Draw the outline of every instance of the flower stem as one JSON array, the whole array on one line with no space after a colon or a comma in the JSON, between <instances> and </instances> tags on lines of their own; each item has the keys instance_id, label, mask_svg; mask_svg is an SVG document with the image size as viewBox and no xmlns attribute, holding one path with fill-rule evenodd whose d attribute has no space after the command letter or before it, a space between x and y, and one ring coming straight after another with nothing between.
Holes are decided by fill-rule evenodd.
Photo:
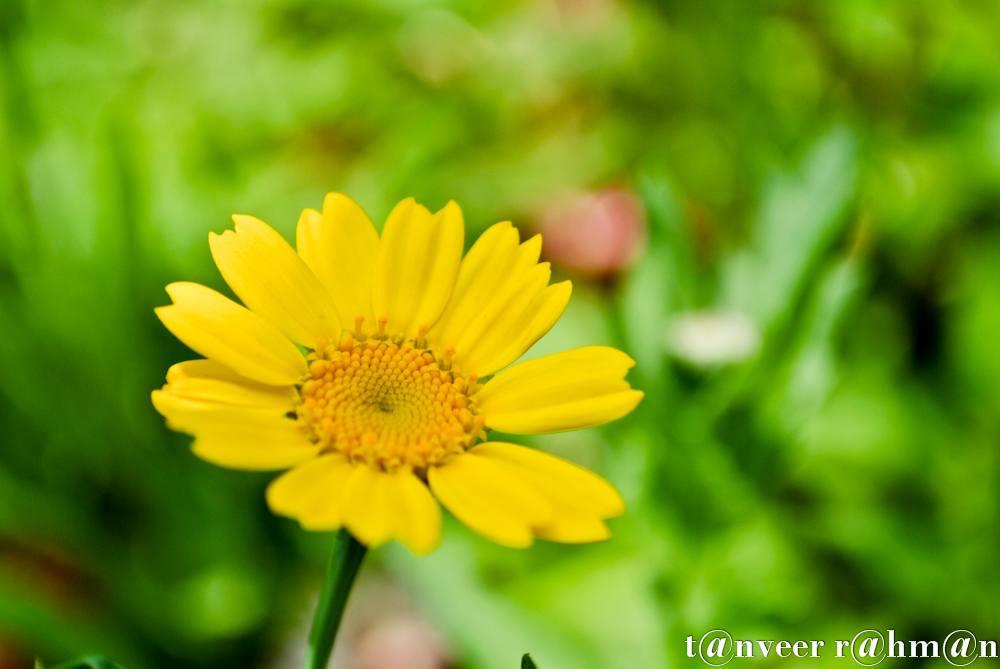
<instances>
[{"instance_id":1,"label":"flower stem","mask_svg":"<svg viewBox=\"0 0 1000 669\"><path fill-rule=\"evenodd\" d=\"M341 529L337 535L333 554L331 558L318 607L316 612L302 669L326 669L349 595L367 549L361 544L345 529Z\"/></svg>"}]
</instances>

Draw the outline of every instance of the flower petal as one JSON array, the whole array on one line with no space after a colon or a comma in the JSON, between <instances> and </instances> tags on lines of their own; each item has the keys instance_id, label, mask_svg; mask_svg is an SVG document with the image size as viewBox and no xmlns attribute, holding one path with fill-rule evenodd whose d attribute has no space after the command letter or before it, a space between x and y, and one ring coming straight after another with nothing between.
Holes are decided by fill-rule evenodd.
<instances>
[{"instance_id":1,"label":"flower petal","mask_svg":"<svg viewBox=\"0 0 1000 669\"><path fill-rule=\"evenodd\" d=\"M194 410L207 410L230 406L239 406L277 410L282 415L292 409L296 393L292 386L272 386L255 382L241 377L222 365L210 360L194 360L173 365L167 372L167 383L159 393L181 406Z\"/></svg>"},{"instance_id":2,"label":"flower petal","mask_svg":"<svg viewBox=\"0 0 1000 669\"><path fill-rule=\"evenodd\" d=\"M194 378L203 379L213 379L233 383L241 383L254 384L256 383L238 374L229 368L213 360L207 359L195 359L176 363L169 368L166 375L166 381L170 383L177 380Z\"/></svg>"},{"instance_id":3,"label":"flower petal","mask_svg":"<svg viewBox=\"0 0 1000 669\"><path fill-rule=\"evenodd\" d=\"M593 472L576 464L540 450L503 442L485 442L467 452L486 460L507 465L515 470L518 477L547 498L559 508L571 513L605 518L618 516L625 512L624 501L614 486Z\"/></svg>"},{"instance_id":4,"label":"flower petal","mask_svg":"<svg viewBox=\"0 0 1000 669\"><path fill-rule=\"evenodd\" d=\"M441 534L441 513L438 505L424 483L410 472L401 469L392 474L385 474L393 479L388 489L394 498L395 515L396 519L394 535L415 554L424 555L436 549L440 542Z\"/></svg>"},{"instance_id":5,"label":"flower petal","mask_svg":"<svg viewBox=\"0 0 1000 669\"><path fill-rule=\"evenodd\" d=\"M257 315L207 287L192 283L178 282L168 285L166 290L175 304L155 309L157 316L174 335L193 350L233 370L244 377L269 385L292 385L307 371L305 359L294 345L273 326Z\"/></svg>"},{"instance_id":6,"label":"flower petal","mask_svg":"<svg viewBox=\"0 0 1000 669\"><path fill-rule=\"evenodd\" d=\"M344 514L344 526L362 543L370 547L376 547L389 541L392 537L393 522L391 499L384 473L371 466L363 464L355 467L346 485Z\"/></svg>"},{"instance_id":7,"label":"flower petal","mask_svg":"<svg viewBox=\"0 0 1000 669\"><path fill-rule=\"evenodd\" d=\"M167 426L174 430L194 434L201 422L201 418L207 413L238 408L259 411L267 415L283 419L286 413L292 409L292 401L279 397L273 399L266 397L240 396L236 393L229 395L226 388L219 390L209 387L201 387L193 390L189 387L179 394L165 386L165 390L152 391L152 402L157 411L166 418Z\"/></svg>"},{"instance_id":8,"label":"flower petal","mask_svg":"<svg viewBox=\"0 0 1000 669\"><path fill-rule=\"evenodd\" d=\"M624 502L616 489L601 477L578 465L538 450L503 442L488 442L473 448L469 453L511 468L517 477L548 500L553 508L551 521L532 527L535 535L548 540L564 543L587 543L606 540L610 537L610 531L602 519L621 515L625 509Z\"/></svg>"},{"instance_id":9,"label":"flower petal","mask_svg":"<svg viewBox=\"0 0 1000 669\"><path fill-rule=\"evenodd\" d=\"M340 193L329 193L324 200L322 214L310 209L305 210L299 220L296 237L298 253L323 285L336 307L342 329L353 329L356 316L364 316L369 331L376 326L371 305L372 279L379 246L379 236L372 223L361 207L352 199Z\"/></svg>"},{"instance_id":10,"label":"flower petal","mask_svg":"<svg viewBox=\"0 0 1000 669\"><path fill-rule=\"evenodd\" d=\"M552 506L546 498L523 480L511 466L496 459L482 457L473 450L457 456L444 465L428 468L428 480L433 494L458 520L486 538L506 546L515 547L528 547L533 541L532 527L548 525L552 520Z\"/></svg>"},{"instance_id":11,"label":"flower petal","mask_svg":"<svg viewBox=\"0 0 1000 669\"><path fill-rule=\"evenodd\" d=\"M205 424L206 414L217 411L230 411L236 409L256 410L277 418L283 418L293 409L296 393L293 386L271 386L252 381L238 375L219 363L207 359L187 361L173 365L167 372L167 383L163 388L152 392L153 406L166 418L169 428L194 434L200 425Z\"/></svg>"},{"instance_id":12,"label":"flower petal","mask_svg":"<svg viewBox=\"0 0 1000 669\"><path fill-rule=\"evenodd\" d=\"M403 469L390 473L365 465L355 465L355 471L347 484L345 495L344 525L361 542L370 547L375 547L397 538L415 553L424 554L436 548L440 539L440 510L423 483L410 472Z\"/></svg>"},{"instance_id":13,"label":"flower petal","mask_svg":"<svg viewBox=\"0 0 1000 669\"><path fill-rule=\"evenodd\" d=\"M602 424L622 417L634 409L644 395L641 391L632 390L624 377L635 362L624 353L611 347L589 346L522 362L492 378L478 394L477 403L488 427L509 433L524 434L544 433L578 429Z\"/></svg>"},{"instance_id":14,"label":"flower petal","mask_svg":"<svg viewBox=\"0 0 1000 669\"><path fill-rule=\"evenodd\" d=\"M213 464L234 469L262 471L284 469L316 456L321 447L310 442L298 424L292 420L251 409L231 409L203 413L193 427L195 438L192 450L196 455Z\"/></svg>"},{"instance_id":15,"label":"flower petal","mask_svg":"<svg viewBox=\"0 0 1000 669\"><path fill-rule=\"evenodd\" d=\"M356 469L342 454L332 454L311 459L276 478L267 488L266 497L269 506L274 513L296 519L307 530L326 531L339 529L342 525L344 501L347 482Z\"/></svg>"},{"instance_id":16,"label":"flower petal","mask_svg":"<svg viewBox=\"0 0 1000 669\"><path fill-rule=\"evenodd\" d=\"M452 293L460 265L464 239L464 225L461 211L456 203L450 202L434 215L410 198L399 203L390 214L384 227L376 261L372 292L372 306L376 318L387 317L389 332L402 334L409 338L415 337L420 326L433 326L444 310Z\"/></svg>"},{"instance_id":17,"label":"flower petal","mask_svg":"<svg viewBox=\"0 0 1000 669\"><path fill-rule=\"evenodd\" d=\"M611 533L606 523L602 519L586 516L575 516L569 513L560 512L556 514L556 519L551 525L540 528L536 528L535 532L538 537L554 542L570 544L579 544L599 542L610 539Z\"/></svg>"},{"instance_id":18,"label":"flower petal","mask_svg":"<svg viewBox=\"0 0 1000 669\"><path fill-rule=\"evenodd\" d=\"M337 340L340 335L340 318L332 301L320 282L289 244L269 226L253 217L237 215L233 217L236 231L226 231L221 236L211 233L209 237L213 258L226 281L247 307L274 325L295 342L309 348L315 348L319 339Z\"/></svg>"},{"instance_id":19,"label":"flower petal","mask_svg":"<svg viewBox=\"0 0 1000 669\"><path fill-rule=\"evenodd\" d=\"M522 281L524 273L536 265L541 248L541 237L537 235L519 246L519 232L507 221L492 226L482 234L462 261L454 290L448 305L437 324L429 332L428 337L441 348L458 345L467 329L475 322L477 316L487 310L498 297L508 294L513 286Z\"/></svg>"},{"instance_id":20,"label":"flower petal","mask_svg":"<svg viewBox=\"0 0 1000 669\"><path fill-rule=\"evenodd\" d=\"M548 279L548 263L542 263L525 272L521 282L507 285L503 294L498 296L473 322L466 330L456 348L455 366L463 371L474 373L481 377L495 373L515 361L548 332L562 314L569 300L572 288L571 281L566 281L546 287Z\"/></svg>"}]
</instances>

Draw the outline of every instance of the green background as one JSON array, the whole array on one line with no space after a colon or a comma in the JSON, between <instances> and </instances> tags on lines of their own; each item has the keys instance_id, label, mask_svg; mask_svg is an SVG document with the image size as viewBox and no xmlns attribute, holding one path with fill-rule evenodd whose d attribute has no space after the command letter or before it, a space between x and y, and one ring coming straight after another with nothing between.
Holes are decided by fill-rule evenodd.
<instances>
[{"instance_id":1,"label":"green background","mask_svg":"<svg viewBox=\"0 0 1000 669\"><path fill-rule=\"evenodd\" d=\"M462 668L512 669L529 650L542 669L625 669L685 665L683 638L721 627L742 638L847 640L863 628L894 629L901 638L941 638L957 627L1000 641L1000 461L1000 4L951 0L702 1L526 0L519 2L388 0L4 0L0 5L0 668L98 651L130 668L269 667L304 624L333 540L269 515L261 495L270 476L224 471L191 456L187 437L169 432L148 401L170 364L192 357L153 317L168 281L189 280L224 289L208 252L207 233L228 228L230 213L256 214L291 239L298 214L334 189L355 197L379 225L395 201L411 195L434 210L454 198L466 213L468 243L489 224L508 219L529 232L549 202L574 189L628 188L642 198L649 220L648 246L635 265L613 277L594 281L557 266L556 278L574 278L571 306L538 352L602 342L623 348L639 362L628 378L647 395L634 414L605 428L527 440L593 467L619 486L630 506L608 543L580 548L545 544L522 552L493 546L448 520L442 549L423 559L394 544L374 552L367 567L403 583L446 637ZM666 336L679 313L725 307L752 317L764 341L758 355L738 364L699 367L672 354Z\"/></svg>"}]
</instances>

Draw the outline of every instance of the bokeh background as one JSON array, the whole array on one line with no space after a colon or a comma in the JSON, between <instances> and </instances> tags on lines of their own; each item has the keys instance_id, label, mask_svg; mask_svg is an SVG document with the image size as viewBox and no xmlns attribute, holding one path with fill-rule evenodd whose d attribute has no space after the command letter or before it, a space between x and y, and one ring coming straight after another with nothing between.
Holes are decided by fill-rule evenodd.
<instances>
[{"instance_id":1,"label":"bokeh background","mask_svg":"<svg viewBox=\"0 0 1000 669\"><path fill-rule=\"evenodd\" d=\"M738 638L848 639L863 628L894 629L904 638L940 638L957 627L1000 640L1000 3L951 0L512 0L4 0L0 5L0 668L13 669L99 651L130 668L295 668L332 540L267 513L261 493L271 476L224 471L193 458L186 437L167 431L148 400L170 364L193 356L154 319L168 281L194 280L225 290L205 242L237 213L256 214L291 239L298 214L334 189L355 197L379 225L395 201L412 195L435 210L454 198L465 211L469 240L500 219L546 235L546 257L576 286L567 314L530 356L599 342L621 347L639 362L629 379L647 395L635 414L606 428L531 439L530 444L595 468L620 487L630 506L607 543L579 548L540 543L526 552L499 548L448 520L441 550L422 559L393 544L370 555L334 663L346 669L513 669L528 650L543 669L637 669L688 665L682 639L721 626Z\"/></svg>"}]
</instances>

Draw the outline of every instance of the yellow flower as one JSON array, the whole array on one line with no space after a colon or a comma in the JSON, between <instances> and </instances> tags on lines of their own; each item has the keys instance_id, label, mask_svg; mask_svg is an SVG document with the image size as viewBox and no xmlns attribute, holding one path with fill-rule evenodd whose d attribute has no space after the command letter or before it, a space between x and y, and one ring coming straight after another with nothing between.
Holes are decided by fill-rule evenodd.
<instances>
[{"instance_id":1,"label":"yellow flower","mask_svg":"<svg viewBox=\"0 0 1000 669\"><path fill-rule=\"evenodd\" d=\"M559 432L602 424L628 414L644 396L623 379L635 362L618 350L600 346L585 347L509 366L550 329L564 311L572 289L569 281L549 286L549 263L539 263L540 236L519 244L519 233L507 221L488 228L463 259L464 225L460 209L453 201L434 215L410 198L398 204L388 216L381 239L363 210L349 197L333 192L326 197L322 213L306 209L297 224L297 252L272 228L250 216L234 216L235 230L209 237L217 268L245 307L202 285L180 282L166 287L174 303L155 311L172 334L206 358L175 364L152 401L170 427L194 435L193 453L216 465L245 470L290 470L270 483L266 498L273 512L295 518L308 530L346 529L370 547L396 538L417 554L432 551L440 542L440 502L460 521L487 538L506 546L527 547L535 536L558 542L581 543L606 539L610 535L604 520L624 513L623 499L611 485L586 469L532 448L484 440L490 429L519 434Z\"/></svg>"}]
</instances>

